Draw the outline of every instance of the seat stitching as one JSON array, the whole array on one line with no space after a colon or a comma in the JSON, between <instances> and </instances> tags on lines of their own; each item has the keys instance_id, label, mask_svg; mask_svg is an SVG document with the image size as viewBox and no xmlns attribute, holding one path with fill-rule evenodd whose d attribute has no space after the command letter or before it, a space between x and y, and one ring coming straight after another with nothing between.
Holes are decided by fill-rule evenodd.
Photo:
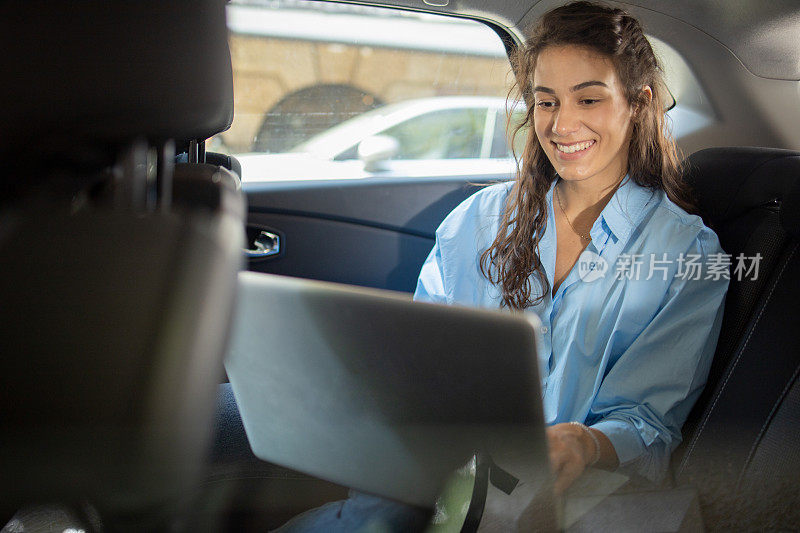
<instances>
[{"instance_id":1,"label":"seat stitching","mask_svg":"<svg viewBox=\"0 0 800 533\"><path fill-rule=\"evenodd\" d=\"M741 484L744 474L752 460L755 450L763 435L766 429L773 417L778 407L783 401L790 386L795 382L797 377L800 372L800 366L797 366L792 376L789 380L776 401L763 425L748 454L748 456L737 480L737 491Z\"/></svg>"},{"instance_id":2,"label":"seat stitching","mask_svg":"<svg viewBox=\"0 0 800 533\"><path fill-rule=\"evenodd\" d=\"M697 443L712 413L730 378L737 366L742 354L748 346L750 339L758 324L764 311L768 305L772 295L782 276L797 249L797 243L782 266L762 306L756 319L751 328L745 341L739 351L730 370L726 375L721 387L715 396L711 406L702 423L699 429L696 433L688 450L682 461L678 471L678 476L682 473Z\"/></svg>"}]
</instances>

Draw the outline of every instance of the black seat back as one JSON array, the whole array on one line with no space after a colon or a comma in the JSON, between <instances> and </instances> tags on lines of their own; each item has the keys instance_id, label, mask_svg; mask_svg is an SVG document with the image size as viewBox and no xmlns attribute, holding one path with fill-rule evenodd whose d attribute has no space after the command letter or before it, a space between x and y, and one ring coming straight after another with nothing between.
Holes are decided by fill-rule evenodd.
<instances>
[{"instance_id":1,"label":"black seat back","mask_svg":"<svg viewBox=\"0 0 800 533\"><path fill-rule=\"evenodd\" d=\"M690 157L689 179L695 189L705 219L718 233L723 249L732 255L731 281L720 338L706 389L694 408L684 428L684 442L673 458L676 481L698 487L706 524L713 529L780 527L800 528L798 479L800 475L800 459L796 451L800 442L800 432L793 425L800 410L800 388L796 382L800 363L800 334L794 309L800 295L800 256L797 252L800 229L800 153L784 150L749 148L706 149ZM736 267L739 253L748 258L761 254L757 278L753 272L740 279Z\"/></svg>"},{"instance_id":2,"label":"black seat back","mask_svg":"<svg viewBox=\"0 0 800 533\"><path fill-rule=\"evenodd\" d=\"M217 386L223 374L222 363L244 243L243 200L237 176L217 166L187 163L174 166L174 146L186 147L228 127L232 117L232 79L223 0L61 3L36 0L3 4L2 60L7 79L0 91L11 107L0 115L0 153L8 164L0 175L0 387L4 392L0 407L0 522L21 506L33 503L90 501L109 529L165 530L198 479L206 456Z\"/></svg>"}]
</instances>

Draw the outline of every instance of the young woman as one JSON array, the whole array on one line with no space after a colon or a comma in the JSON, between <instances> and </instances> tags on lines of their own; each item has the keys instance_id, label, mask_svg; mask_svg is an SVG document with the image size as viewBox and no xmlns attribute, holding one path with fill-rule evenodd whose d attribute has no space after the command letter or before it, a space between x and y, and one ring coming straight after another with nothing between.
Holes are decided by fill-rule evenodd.
<instances>
[{"instance_id":1,"label":"young woman","mask_svg":"<svg viewBox=\"0 0 800 533\"><path fill-rule=\"evenodd\" d=\"M417 300L534 312L541 318L541 356L543 402L557 493L564 490L590 465L613 469L621 465L652 480L663 479L671 453L681 439L680 428L704 385L718 336L727 284L725 258L715 234L695 214L688 190L681 180L676 148L665 126L664 87L659 63L637 20L622 10L587 2L575 2L545 13L514 60L517 96L528 101L528 112L521 127L529 130L516 181L487 187L458 206L437 229L435 245L422 268L415 296ZM341 524L344 530L382 514L395 524L403 515L396 505L362 498L336 508L339 517L325 522L326 529Z\"/></svg>"},{"instance_id":2,"label":"young woman","mask_svg":"<svg viewBox=\"0 0 800 533\"><path fill-rule=\"evenodd\" d=\"M530 129L516 182L487 187L464 202L450 214L437 231L437 242L422 269L415 297L420 300L535 311L542 320L544 405L557 491L568 487L590 464L614 469L618 464L629 465L653 481L664 476L671 452L680 441L680 428L704 384L718 337L727 280L719 272L725 260L716 235L693 213L693 205L679 172L677 150L665 127L664 87L659 64L637 20L623 11L587 2L576 2L545 13L516 59L517 92L530 106L523 126Z\"/></svg>"}]
</instances>

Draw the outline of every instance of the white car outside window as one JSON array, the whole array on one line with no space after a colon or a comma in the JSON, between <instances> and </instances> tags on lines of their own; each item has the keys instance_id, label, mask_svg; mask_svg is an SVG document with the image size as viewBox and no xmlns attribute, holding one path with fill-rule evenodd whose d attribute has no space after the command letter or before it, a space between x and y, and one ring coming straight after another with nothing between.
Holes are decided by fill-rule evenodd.
<instances>
[{"instance_id":1,"label":"white car outside window","mask_svg":"<svg viewBox=\"0 0 800 533\"><path fill-rule=\"evenodd\" d=\"M475 175L479 177L496 177L510 175L514 170L514 161L508 146L505 129L506 99L499 97L468 97L455 96L413 99L377 108L324 131L283 154L269 154L249 153L236 155L242 165L242 176L245 181L271 181L275 180L360 178L374 176L444 176ZM384 152L376 159L371 146L380 146Z\"/></svg>"}]
</instances>

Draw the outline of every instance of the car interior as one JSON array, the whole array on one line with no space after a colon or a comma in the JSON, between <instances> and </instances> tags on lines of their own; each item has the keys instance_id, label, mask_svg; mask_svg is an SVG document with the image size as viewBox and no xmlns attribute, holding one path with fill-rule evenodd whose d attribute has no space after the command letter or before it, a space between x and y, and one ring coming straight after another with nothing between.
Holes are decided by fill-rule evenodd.
<instances>
[{"instance_id":1,"label":"car interior","mask_svg":"<svg viewBox=\"0 0 800 533\"><path fill-rule=\"evenodd\" d=\"M234 154L206 151L206 140L232 127L236 92L225 0L108 2L88 0L75 3L32 1L1 5L5 109L0 122L5 169L0 180L0 306L3 399L0 403L0 522L4 531L244 531L273 529L307 509L346 497L349 489L254 457L223 365L236 309L237 274L242 270L411 293L440 221L457 205L488 182L507 181L511 176L437 175L270 181L243 175ZM649 37L670 47L663 55L676 104L706 120L677 140L701 215L731 257L760 257L757 279L740 276L732 268L721 333L708 382L683 429L683 441L673 455L668 486L658 490L627 486L598 502L566 531L800 530L800 330L795 309L800 295L800 47L800 6L793 0L680 1L630 0L616 3L641 20ZM471 19L491 28L509 51L523 42L526 28L564 0L372 0L368 2L285 0L291 6L314 11L320 5L381 6L407 14ZM688 505L674 503L676 493L689 494Z\"/></svg>"}]
</instances>

